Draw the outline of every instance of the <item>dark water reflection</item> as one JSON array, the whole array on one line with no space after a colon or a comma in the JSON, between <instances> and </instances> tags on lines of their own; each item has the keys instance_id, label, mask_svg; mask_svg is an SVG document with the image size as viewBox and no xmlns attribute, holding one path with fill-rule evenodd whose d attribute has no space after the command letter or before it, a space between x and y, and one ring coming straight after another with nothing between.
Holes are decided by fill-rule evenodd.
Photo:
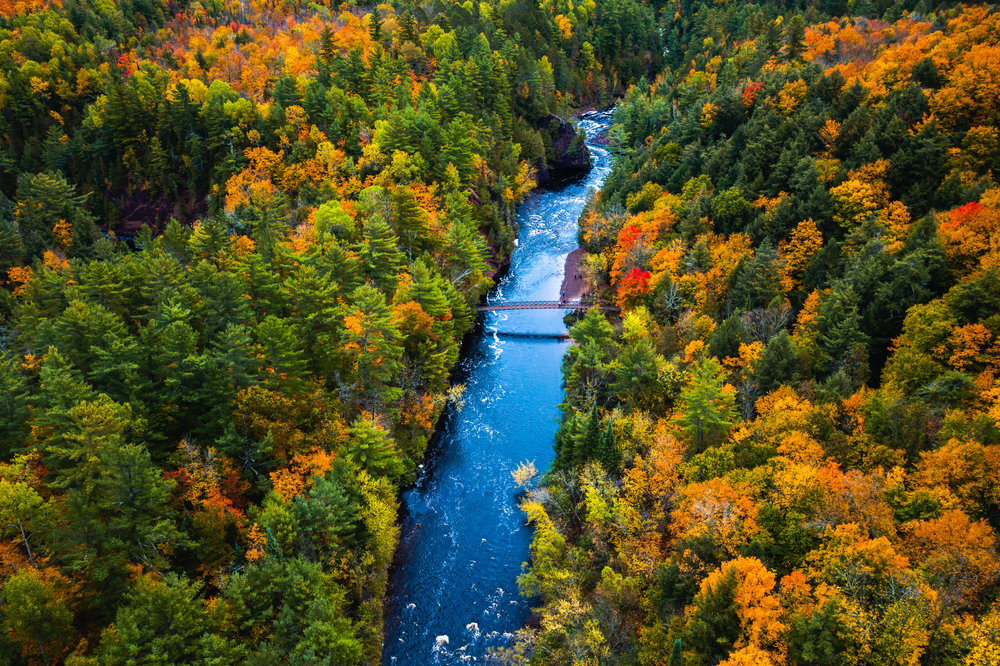
<instances>
[{"instance_id":1,"label":"dark water reflection","mask_svg":"<svg viewBox=\"0 0 1000 666\"><path fill-rule=\"evenodd\" d=\"M528 337L524 334L565 336L562 310L484 313L471 340L466 343L456 380L467 385L463 410L446 414L446 422L433 443L421 478L403 497L406 512L386 609L384 664L395 666L481 662L487 648L503 644L529 618L530 606L518 596L516 580L528 555L531 532L516 504L517 489L509 472L522 460L533 460L540 470L549 466L562 396L560 364L568 343L557 338ZM590 145L594 168L586 175L535 192L519 211L519 243L509 273L491 293L488 300L558 300L565 256L576 247L576 223L590 187L598 188L610 169L610 157L603 147ZM609 123L606 116L584 119L580 123L592 138Z\"/></svg>"}]
</instances>

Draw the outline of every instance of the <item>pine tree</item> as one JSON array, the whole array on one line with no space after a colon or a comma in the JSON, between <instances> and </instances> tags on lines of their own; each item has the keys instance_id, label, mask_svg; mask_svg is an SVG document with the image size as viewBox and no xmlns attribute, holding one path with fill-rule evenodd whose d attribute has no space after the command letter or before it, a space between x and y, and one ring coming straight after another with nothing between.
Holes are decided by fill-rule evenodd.
<instances>
[{"instance_id":1,"label":"pine tree","mask_svg":"<svg viewBox=\"0 0 1000 666\"><path fill-rule=\"evenodd\" d=\"M601 435L596 457L604 464L606 470L612 471L617 470L619 462L618 454L615 437L613 429L613 421L609 417L607 429Z\"/></svg>"},{"instance_id":2,"label":"pine tree","mask_svg":"<svg viewBox=\"0 0 1000 666\"><path fill-rule=\"evenodd\" d=\"M266 372L268 376L268 383L274 387L294 392L301 387L307 371L307 360L302 345L302 330L293 321L276 317L272 315L259 324L256 330L257 341L261 348L266 365Z\"/></svg>"},{"instance_id":3,"label":"pine tree","mask_svg":"<svg viewBox=\"0 0 1000 666\"><path fill-rule=\"evenodd\" d=\"M148 171L151 191L156 194L169 195L172 191L171 162L167 153L164 149L159 136L154 136L150 142Z\"/></svg>"},{"instance_id":4,"label":"pine tree","mask_svg":"<svg viewBox=\"0 0 1000 666\"><path fill-rule=\"evenodd\" d=\"M717 663L729 656L730 652L740 635L740 618L738 614L739 606L736 601L736 595L738 584L735 567L731 567L721 579L712 587L705 586L695 599L695 607L688 617L688 621L682 637L685 644L693 651L701 655L710 663Z\"/></svg>"},{"instance_id":5,"label":"pine tree","mask_svg":"<svg viewBox=\"0 0 1000 666\"><path fill-rule=\"evenodd\" d=\"M279 283L277 277L264 260L260 253L254 252L243 256L235 268L239 277L252 309L254 318L260 322L272 308L277 307L279 298Z\"/></svg>"},{"instance_id":6,"label":"pine tree","mask_svg":"<svg viewBox=\"0 0 1000 666\"><path fill-rule=\"evenodd\" d=\"M81 375L54 347L50 347L44 358L40 375L41 387L33 405L32 416L32 426L37 427L39 433L46 437L44 455L56 457L46 459L46 464L53 468L57 467L55 461L59 456L52 448L62 443L69 421L69 412L78 403L91 400L95 395L91 387L83 382Z\"/></svg>"},{"instance_id":7,"label":"pine tree","mask_svg":"<svg viewBox=\"0 0 1000 666\"><path fill-rule=\"evenodd\" d=\"M360 497L353 497L340 478L351 474L347 469L339 469L315 480L306 498L297 497L294 505L300 528L300 536L311 541L324 561L335 561L350 548L356 547L357 514ZM352 455L363 456L361 444L351 444ZM359 424L359 440L363 437L369 437L370 430ZM378 441L378 437L370 437L373 442ZM341 462L340 467L347 467ZM360 429L367 430L361 434Z\"/></svg>"},{"instance_id":8,"label":"pine tree","mask_svg":"<svg viewBox=\"0 0 1000 666\"><path fill-rule=\"evenodd\" d=\"M553 463L553 469L572 469L574 465L574 455L575 443L581 435L579 413L573 410L566 418L560 426L555 437L555 457Z\"/></svg>"},{"instance_id":9,"label":"pine tree","mask_svg":"<svg viewBox=\"0 0 1000 666\"><path fill-rule=\"evenodd\" d=\"M10 352L5 352L0 357L0 452L5 454L12 448L18 446L27 433L26 424L30 415L28 407L28 386L26 378L22 375L20 358Z\"/></svg>"},{"instance_id":10,"label":"pine tree","mask_svg":"<svg viewBox=\"0 0 1000 666\"><path fill-rule=\"evenodd\" d=\"M353 93L363 99L367 99L371 83L370 69L364 61L360 48L355 47L350 50L346 59L339 64L341 76L347 84L347 92Z\"/></svg>"},{"instance_id":11,"label":"pine tree","mask_svg":"<svg viewBox=\"0 0 1000 666\"><path fill-rule=\"evenodd\" d=\"M692 367L689 384L680 394L674 420L690 444L690 450L694 453L699 453L722 442L728 434L730 427L735 423L734 394L724 389L725 373L716 359L709 357Z\"/></svg>"},{"instance_id":12,"label":"pine tree","mask_svg":"<svg viewBox=\"0 0 1000 666\"><path fill-rule=\"evenodd\" d=\"M20 265L24 257L25 253L20 234L17 229L9 219L0 213L0 275L7 276L8 270L12 267Z\"/></svg>"},{"instance_id":13,"label":"pine tree","mask_svg":"<svg viewBox=\"0 0 1000 666\"><path fill-rule=\"evenodd\" d=\"M861 320L858 310L858 298L852 286L839 280L833 287L833 291L823 297L815 323L817 331L816 340L832 367L839 364L849 351L857 347L865 347L868 342L868 337L861 328Z\"/></svg>"},{"instance_id":14,"label":"pine tree","mask_svg":"<svg viewBox=\"0 0 1000 666\"><path fill-rule=\"evenodd\" d=\"M615 360L609 367L613 377L609 387L611 392L618 400L627 405L644 409L652 408L660 405L668 388L664 384L661 372L665 365L664 359L657 355L649 341L642 340L634 344L625 345Z\"/></svg>"},{"instance_id":15,"label":"pine tree","mask_svg":"<svg viewBox=\"0 0 1000 666\"><path fill-rule=\"evenodd\" d=\"M595 343L602 349L607 349L614 341L614 329L608 321L602 310L596 307L590 307L583 319L569 330L569 334L577 344L581 345L588 341Z\"/></svg>"},{"instance_id":16,"label":"pine tree","mask_svg":"<svg viewBox=\"0 0 1000 666\"><path fill-rule=\"evenodd\" d=\"M69 231L69 244L62 247L74 256L83 257L89 256L96 241L100 236L93 219L83 208L86 197L75 195L75 189L61 175L41 173L33 175L23 174L18 181L16 219L26 257L30 260L41 255L44 250L60 247L55 232L57 225Z\"/></svg>"},{"instance_id":17,"label":"pine tree","mask_svg":"<svg viewBox=\"0 0 1000 666\"><path fill-rule=\"evenodd\" d=\"M772 56L777 54L779 50L782 33L780 26L777 21L772 20L767 25L765 33L763 36L763 49L768 55Z\"/></svg>"},{"instance_id":18,"label":"pine tree","mask_svg":"<svg viewBox=\"0 0 1000 666\"><path fill-rule=\"evenodd\" d=\"M342 351L346 352L354 369L353 376L367 411L373 411L379 401L392 402L400 396L400 390L392 386L400 367L399 359L402 349L396 344L400 336L383 295L370 285L362 285L351 294L351 304L344 309L344 328L340 334Z\"/></svg>"},{"instance_id":19,"label":"pine tree","mask_svg":"<svg viewBox=\"0 0 1000 666\"><path fill-rule=\"evenodd\" d=\"M210 259L230 245L229 237L223 221L214 216L196 223L187 239L187 243L193 256L203 259Z\"/></svg>"},{"instance_id":20,"label":"pine tree","mask_svg":"<svg viewBox=\"0 0 1000 666\"><path fill-rule=\"evenodd\" d=\"M245 208L248 217L253 231L252 235L257 244L258 251L263 259L268 262L274 262L275 245L284 234L286 227L287 201L283 193L276 191L256 197L249 201Z\"/></svg>"},{"instance_id":21,"label":"pine tree","mask_svg":"<svg viewBox=\"0 0 1000 666\"><path fill-rule=\"evenodd\" d=\"M398 279L398 271L403 262L404 256L398 247L398 239L387 222L374 215L368 219L362 231L363 241L355 247L362 266L370 279L385 293L390 296L394 293Z\"/></svg>"},{"instance_id":22,"label":"pine tree","mask_svg":"<svg viewBox=\"0 0 1000 666\"><path fill-rule=\"evenodd\" d=\"M398 236L406 243L407 255L412 264L415 249L418 254L425 248L425 239L428 235L428 223L427 216L416 200L410 187L401 186L394 189L391 194L393 209L393 225Z\"/></svg>"},{"instance_id":23,"label":"pine tree","mask_svg":"<svg viewBox=\"0 0 1000 666\"><path fill-rule=\"evenodd\" d=\"M322 62L328 65L332 64L339 51L336 41L336 36L329 24L325 24L320 36L320 42L319 55Z\"/></svg>"},{"instance_id":24,"label":"pine tree","mask_svg":"<svg viewBox=\"0 0 1000 666\"><path fill-rule=\"evenodd\" d=\"M418 46L422 46L416 22L409 6L407 6L404 11L400 20L400 43L410 42Z\"/></svg>"},{"instance_id":25,"label":"pine tree","mask_svg":"<svg viewBox=\"0 0 1000 666\"><path fill-rule=\"evenodd\" d=\"M352 292L363 283L364 273L358 255L336 239L332 239L317 247L315 252L307 257L307 261L317 266L319 270L330 276L331 280L345 293Z\"/></svg>"},{"instance_id":26,"label":"pine tree","mask_svg":"<svg viewBox=\"0 0 1000 666\"><path fill-rule=\"evenodd\" d=\"M668 662L667 666L683 666L682 648L681 639L677 638L674 642Z\"/></svg>"},{"instance_id":27,"label":"pine tree","mask_svg":"<svg viewBox=\"0 0 1000 666\"><path fill-rule=\"evenodd\" d=\"M393 480L403 473L403 465L396 451L394 442L389 436L387 432L370 419L359 417L353 424L350 431L351 436L345 452L346 459L353 464L376 475L388 477Z\"/></svg>"},{"instance_id":28,"label":"pine tree","mask_svg":"<svg viewBox=\"0 0 1000 666\"><path fill-rule=\"evenodd\" d=\"M369 15L368 26L369 24L369 32L374 42L378 43L381 42L383 34L383 25L384 23L379 8L376 6Z\"/></svg>"},{"instance_id":29,"label":"pine tree","mask_svg":"<svg viewBox=\"0 0 1000 666\"><path fill-rule=\"evenodd\" d=\"M322 359L332 352L332 348L336 343L335 328L337 324L336 309L337 291L336 286L327 276L311 266L303 266L285 281L282 288L283 299L289 311L291 320L296 323L301 334L304 351L312 367L317 370Z\"/></svg>"},{"instance_id":30,"label":"pine tree","mask_svg":"<svg viewBox=\"0 0 1000 666\"><path fill-rule=\"evenodd\" d=\"M178 424L183 422L184 415L191 406L198 406L189 388L200 385L204 380L204 359L198 349L198 335L186 318L189 313L173 308L162 308L158 319L151 322L141 329L139 337L141 346L148 351L141 369L145 375L153 380L152 401L156 412L150 414L151 429L168 439L183 434L173 429Z\"/></svg>"},{"instance_id":31,"label":"pine tree","mask_svg":"<svg viewBox=\"0 0 1000 666\"><path fill-rule=\"evenodd\" d=\"M219 374L218 380L226 386L226 394L230 397L211 401L227 412L231 410L231 403L239 392L254 383L258 375L261 363L254 352L249 327L231 323L214 335L208 355L213 361L210 366L218 370Z\"/></svg>"},{"instance_id":32,"label":"pine tree","mask_svg":"<svg viewBox=\"0 0 1000 666\"><path fill-rule=\"evenodd\" d=\"M123 562L144 563L151 567L166 567L161 549L169 544L178 545L185 538L176 528L168 505L175 482L163 479L161 470L154 465L147 450L140 445L124 444L104 447L100 453L101 470L95 480L95 502L92 508L98 512L100 528L98 532L108 551L121 553Z\"/></svg>"},{"instance_id":33,"label":"pine tree","mask_svg":"<svg viewBox=\"0 0 1000 666\"><path fill-rule=\"evenodd\" d=\"M472 130L472 117L466 113L462 113L448 125L446 132L446 142L439 163L443 167L453 165L457 171L462 183L467 183L471 176L471 163L474 146L474 134Z\"/></svg>"},{"instance_id":34,"label":"pine tree","mask_svg":"<svg viewBox=\"0 0 1000 666\"><path fill-rule=\"evenodd\" d=\"M282 109L287 109L291 106L301 106L303 101L302 94L299 88L298 81L292 76L287 75L280 77L276 81L272 91L272 98L279 104Z\"/></svg>"},{"instance_id":35,"label":"pine tree","mask_svg":"<svg viewBox=\"0 0 1000 666\"><path fill-rule=\"evenodd\" d=\"M799 59L804 49L805 27L805 20L800 14L796 14L789 20L785 35L786 57L788 61L793 62Z\"/></svg>"},{"instance_id":36,"label":"pine tree","mask_svg":"<svg viewBox=\"0 0 1000 666\"><path fill-rule=\"evenodd\" d=\"M790 382L795 378L798 368L798 362L797 351L787 332L783 330L768 342L757 366L755 376L762 394L768 393L782 385Z\"/></svg>"},{"instance_id":37,"label":"pine tree","mask_svg":"<svg viewBox=\"0 0 1000 666\"><path fill-rule=\"evenodd\" d=\"M191 253L188 247L188 238L190 234L190 230L182 226L175 218L171 217L167 224L161 237L162 247L176 258L180 263L185 264L190 262L191 257Z\"/></svg>"},{"instance_id":38,"label":"pine tree","mask_svg":"<svg viewBox=\"0 0 1000 666\"><path fill-rule=\"evenodd\" d=\"M742 317L738 315L732 315L724 320L722 324L715 329L710 339L709 354L714 357L721 359L729 357L735 358L739 357L739 345L747 341L748 335Z\"/></svg>"},{"instance_id":39,"label":"pine tree","mask_svg":"<svg viewBox=\"0 0 1000 666\"><path fill-rule=\"evenodd\" d=\"M211 615L203 602L203 584L190 582L172 573L161 576L152 574L140 577L129 596L128 603L119 609L112 624L104 634L91 662L96 666L108 666L130 662L150 662L159 660L170 663L202 663L209 661L220 666L241 663L247 658L248 648L235 643L223 634L223 627Z\"/></svg>"},{"instance_id":40,"label":"pine tree","mask_svg":"<svg viewBox=\"0 0 1000 666\"><path fill-rule=\"evenodd\" d=\"M321 61L319 65L321 69L319 80L310 81L307 86L303 106L309 122L315 125L322 131L329 131L331 125L336 118L336 109L332 108L328 100L328 92L326 86L330 86L329 71L324 76L323 69L329 70L329 66Z\"/></svg>"},{"instance_id":41,"label":"pine tree","mask_svg":"<svg viewBox=\"0 0 1000 666\"><path fill-rule=\"evenodd\" d=\"M572 467L578 467L583 466L590 460L596 457L599 451L601 435L600 429L601 419L595 402L588 417L584 430L574 443L572 459Z\"/></svg>"}]
</instances>

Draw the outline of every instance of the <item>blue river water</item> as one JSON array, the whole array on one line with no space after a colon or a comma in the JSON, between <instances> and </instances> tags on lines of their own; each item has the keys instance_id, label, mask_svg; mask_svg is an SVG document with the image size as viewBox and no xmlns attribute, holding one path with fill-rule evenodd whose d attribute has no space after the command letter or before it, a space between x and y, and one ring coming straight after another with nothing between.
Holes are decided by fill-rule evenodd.
<instances>
[{"instance_id":1,"label":"blue river water","mask_svg":"<svg viewBox=\"0 0 1000 666\"><path fill-rule=\"evenodd\" d=\"M530 617L530 603L519 596L516 580L528 555L532 533L517 505L517 489L510 472L521 461L533 461L540 471L546 469L554 456L553 445L563 393L560 364L569 343L558 338L528 337L524 334L565 336L564 311L552 310L484 312L471 338L466 340L455 381L467 385L462 410L450 409L431 446L419 480L403 496L405 515L386 606L384 666L420 666L482 662L487 648L504 645ZM489 300L558 300L566 255L576 247L577 222L590 188L599 188L610 169L611 157L603 147L588 143L594 167L589 173L533 193L518 211L519 241L509 272L490 293ZM607 115L592 115L579 122L590 138L608 126Z\"/></svg>"}]
</instances>

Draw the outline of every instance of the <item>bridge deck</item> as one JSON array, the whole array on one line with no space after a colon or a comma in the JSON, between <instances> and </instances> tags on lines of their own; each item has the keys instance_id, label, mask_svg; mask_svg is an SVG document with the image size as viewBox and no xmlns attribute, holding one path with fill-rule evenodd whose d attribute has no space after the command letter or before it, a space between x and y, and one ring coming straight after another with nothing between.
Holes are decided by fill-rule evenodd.
<instances>
[{"instance_id":1,"label":"bridge deck","mask_svg":"<svg viewBox=\"0 0 1000 666\"><path fill-rule=\"evenodd\" d=\"M480 312L489 311L512 310L556 309L561 310L587 310L594 306L605 311L617 312L621 310L614 306L604 304L573 302L547 301L509 301L505 302L492 304L482 304L475 306L475 310Z\"/></svg>"}]
</instances>

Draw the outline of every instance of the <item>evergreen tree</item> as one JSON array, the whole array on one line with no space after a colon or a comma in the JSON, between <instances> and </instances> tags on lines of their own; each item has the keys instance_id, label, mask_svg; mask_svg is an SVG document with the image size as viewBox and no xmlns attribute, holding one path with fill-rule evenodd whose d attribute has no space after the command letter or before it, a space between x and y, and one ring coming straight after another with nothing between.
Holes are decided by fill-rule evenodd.
<instances>
[{"instance_id":1,"label":"evergreen tree","mask_svg":"<svg viewBox=\"0 0 1000 666\"><path fill-rule=\"evenodd\" d=\"M194 257L209 259L229 246L230 240L223 222L217 218L211 217L196 223L187 239L187 245Z\"/></svg>"},{"instance_id":2,"label":"evergreen tree","mask_svg":"<svg viewBox=\"0 0 1000 666\"><path fill-rule=\"evenodd\" d=\"M682 647L680 638L674 640L674 642L669 659L668 660L667 666L683 666Z\"/></svg>"},{"instance_id":3,"label":"evergreen tree","mask_svg":"<svg viewBox=\"0 0 1000 666\"><path fill-rule=\"evenodd\" d=\"M362 498L345 488L343 479L348 477L350 471L342 463L331 472L315 481L307 497L297 497L295 501L295 511L299 521L301 538L311 541L323 561L334 561L361 545L357 540L358 520L357 512ZM352 444L349 450L358 459L351 461L358 465L361 458L380 453L364 447L372 445L377 446L370 430L361 424L358 439L369 437L371 444ZM377 467L378 463L366 459L365 462Z\"/></svg>"},{"instance_id":4,"label":"evergreen tree","mask_svg":"<svg viewBox=\"0 0 1000 666\"><path fill-rule=\"evenodd\" d=\"M362 663L362 645L346 612L347 602L343 588L324 572L322 564L301 558L287 558L271 555L275 550L268 547L268 554L262 562L233 575L224 593L234 609L234 625L245 628L244 642L253 645L258 654L258 663L278 663L284 661L299 664L315 663L325 659L333 663L353 666Z\"/></svg>"},{"instance_id":5,"label":"evergreen tree","mask_svg":"<svg viewBox=\"0 0 1000 666\"><path fill-rule=\"evenodd\" d=\"M607 349L613 343L614 329L608 321L602 310L596 307L592 307L587 310L586 316L574 326L569 329L569 334L577 344L581 345L588 341L595 343L600 347Z\"/></svg>"},{"instance_id":6,"label":"evergreen tree","mask_svg":"<svg viewBox=\"0 0 1000 666\"><path fill-rule=\"evenodd\" d=\"M356 246L356 251L367 275L384 293L390 296L394 293L398 279L398 271L405 257L398 247L398 238L384 219L372 216L366 223L362 231L363 241Z\"/></svg>"},{"instance_id":7,"label":"evergreen tree","mask_svg":"<svg viewBox=\"0 0 1000 666\"><path fill-rule=\"evenodd\" d=\"M345 452L345 457L349 462L374 474L395 479L403 473L403 466L393 441L385 431L370 419L359 417L353 424L350 432L351 436Z\"/></svg>"},{"instance_id":8,"label":"evergreen tree","mask_svg":"<svg viewBox=\"0 0 1000 666\"><path fill-rule=\"evenodd\" d=\"M719 359L729 358L739 358L739 348L740 344L747 342L749 337L742 317L738 315L732 315L724 320L715 330L710 339L709 354Z\"/></svg>"},{"instance_id":9,"label":"evergreen tree","mask_svg":"<svg viewBox=\"0 0 1000 666\"><path fill-rule=\"evenodd\" d=\"M268 262L274 262L275 245L285 232L288 209L285 195L279 192L270 192L254 197L241 208L252 230L252 236L257 245L258 252L263 259Z\"/></svg>"},{"instance_id":10,"label":"evergreen tree","mask_svg":"<svg viewBox=\"0 0 1000 666\"><path fill-rule=\"evenodd\" d=\"M24 257L25 253L20 234L12 222L13 214L9 219L0 210L0 275L6 275L9 269L20 264Z\"/></svg>"},{"instance_id":11,"label":"evergreen tree","mask_svg":"<svg viewBox=\"0 0 1000 666\"><path fill-rule=\"evenodd\" d=\"M727 436L730 428L735 422L734 397L733 393L725 389L725 375L717 360L713 358L707 358L692 367L689 384L680 394L674 420L687 439L692 453L699 453L722 442Z\"/></svg>"},{"instance_id":12,"label":"evergreen tree","mask_svg":"<svg viewBox=\"0 0 1000 666\"><path fill-rule=\"evenodd\" d=\"M827 601L808 618L797 614L791 623L789 634L789 655L794 661L793 663L811 666L834 666L842 663L843 655L852 648L853 640L842 603L839 599L834 598Z\"/></svg>"},{"instance_id":13,"label":"evergreen tree","mask_svg":"<svg viewBox=\"0 0 1000 666\"><path fill-rule=\"evenodd\" d=\"M409 6L406 6L400 19L400 42L410 42L418 46L422 46L416 22Z\"/></svg>"},{"instance_id":14,"label":"evergreen tree","mask_svg":"<svg viewBox=\"0 0 1000 666\"><path fill-rule=\"evenodd\" d=\"M816 340L831 365L838 365L852 349L866 346L869 338L861 329L861 321L858 309L858 298L852 286L844 282L839 282L834 285L832 292L822 299L816 321Z\"/></svg>"},{"instance_id":15,"label":"evergreen tree","mask_svg":"<svg viewBox=\"0 0 1000 666\"><path fill-rule=\"evenodd\" d=\"M582 436L579 413L573 410L564 420L557 431L555 438L555 457L553 464L553 469L574 469L574 451L577 440Z\"/></svg>"},{"instance_id":16,"label":"evergreen tree","mask_svg":"<svg viewBox=\"0 0 1000 666\"><path fill-rule=\"evenodd\" d=\"M411 189L407 187L396 187L391 194L393 213L392 225L398 237L404 241L407 251L408 260L412 263L415 251L419 254L426 246L426 240L428 236L428 221L426 215L416 200Z\"/></svg>"},{"instance_id":17,"label":"evergreen tree","mask_svg":"<svg viewBox=\"0 0 1000 666\"><path fill-rule=\"evenodd\" d=\"M596 456L602 463L606 470L613 472L618 469L619 459L613 428L613 421L609 417L607 429L601 434Z\"/></svg>"},{"instance_id":18,"label":"evergreen tree","mask_svg":"<svg viewBox=\"0 0 1000 666\"><path fill-rule=\"evenodd\" d=\"M6 352L0 355L0 450L5 454L19 445L27 433L26 425L30 415L28 404L28 383L22 372L20 360L14 353Z\"/></svg>"},{"instance_id":19,"label":"evergreen tree","mask_svg":"<svg viewBox=\"0 0 1000 666\"><path fill-rule=\"evenodd\" d=\"M302 345L302 329L292 321L270 315L256 328L256 337L261 349L269 384L284 391L294 391L301 387L307 366L307 360Z\"/></svg>"},{"instance_id":20,"label":"evergreen tree","mask_svg":"<svg viewBox=\"0 0 1000 666\"><path fill-rule=\"evenodd\" d=\"M583 431L574 443L572 459L572 467L578 467L582 466L597 456L600 447L601 431L601 418L594 402Z\"/></svg>"},{"instance_id":21,"label":"evergreen tree","mask_svg":"<svg viewBox=\"0 0 1000 666\"><path fill-rule=\"evenodd\" d=\"M798 364L797 352L787 332L783 330L769 341L756 368L755 376L762 394L769 393L783 384L791 382L797 374Z\"/></svg>"},{"instance_id":22,"label":"evergreen tree","mask_svg":"<svg viewBox=\"0 0 1000 666\"><path fill-rule=\"evenodd\" d=\"M780 48L782 33L781 29L777 21L771 20L767 25L763 38L763 50L770 56L777 55Z\"/></svg>"},{"instance_id":23,"label":"evergreen tree","mask_svg":"<svg viewBox=\"0 0 1000 666\"><path fill-rule=\"evenodd\" d=\"M94 662L100 666L110 666L114 664L166 661L170 663L215 664L222 666L241 664L248 655L245 647L237 645L224 635L222 625L211 617L201 599L203 588L202 584L192 584L172 573L161 578L150 575L140 578L127 605L118 611L110 630L104 634L96 652Z\"/></svg>"},{"instance_id":24,"label":"evergreen tree","mask_svg":"<svg viewBox=\"0 0 1000 666\"><path fill-rule=\"evenodd\" d=\"M800 57L804 49L805 26L805 21L800 14L794 14L788 22L785 34L786 59L792 62L797 61Z\"/></svg>"},{"instance_id":25,"label":"evergreen tree","mask_svg":"<svg viewBox=\"0 0 1000 666\"><path fill-rule=\"evenodd\" d=\"M99 235L93 219L82 207L87 197L75 195L75 189L61 176L56 174L40 173L33 175L24 174L18 179L16 220L20 233L25 255L29 260L40 255L47 249L62 249L74 256L82 257L89 256Z\"/></svg>"},{"instance_id":26,"label":"evergreen tree","mask_svg":"<svg viewBox=\"0 0 1000 666\"><path fill-rule=\"evenodd\" d=\"M305 354L312 368L318 371L323 368L321 364L331 353L337 334L336 287L328 277L310 266L303 266L285 281L282 288L283 300L290 313L290 318L297 326L302 337L301 342Z\"/></svg>"},{"instance_id":27,"label":"evergreen tree","mask_svg":"<svg viewBox=\"0 0 1000 666\"><path fill-rule=\"evenodd\" d=\"M329 24L325 24L320 34L320 40L317 65L318 83L321 89L331 85L335 62L339 52L336 41L336 36L333 30ZM309 88L307 88L306 101L306 109L312 119L314 114L309 112Z\"/></svg>"},{"instance_id":28,"label":"evergreen tree","mask_svg":"<svg viewBox=\"0 0 1000 666\"><path fill-rule=\"evenodd\" d=\"M384 22L379 9L376 5L369 14L368 21L369 33L371 36L373 41L377 43L381 42L383 35L383 28Z\"/></svg>"},{"instance_id":29,"label":"evergreen tree","mask_svg":"<svg viewBox=\"0 0 1000 666\"><path fill-rule=\"evenodd\" d=\"M726 575L713 587L706 589L696 597L694 613L690 617L682 637L683 642L694 652L704 657L708 663L716 663L728 657L740 633L740 620L737 612L739 608L735 598L738 583L734 568L730 568Z\"/></svg>"},{"instance_id":30,"label":"evergreen tree","mask_svg":"<svg viewBox=\"0 0 1000 666\"><path fill-rule=\"evenodd\" d=\"M633 407L648 408L661 405L669 387L664 385L665 360L657 354L649 342L641 339L638 343L625 346L609 368L613 376L609 386L610 391L624 404Z\"/></svg>"},{"instance_id":31,"label":"evergreen tree","mask_svg":"<svg viewBox=\"0 0 1000 666\"><path fill-rule=\"evenodd\" d=\"M371 286L363 285L351 294L351 304L344 310L344 328L340 335L342 349L350 354L348 361L353 368L353 380L367 410L372 412L379 401L390 402L399 397L400 390L392 385L400 368L399 358L402 350L395 344L399 338L399 333L383 295Z\"/></svg>"}]
</instances>

